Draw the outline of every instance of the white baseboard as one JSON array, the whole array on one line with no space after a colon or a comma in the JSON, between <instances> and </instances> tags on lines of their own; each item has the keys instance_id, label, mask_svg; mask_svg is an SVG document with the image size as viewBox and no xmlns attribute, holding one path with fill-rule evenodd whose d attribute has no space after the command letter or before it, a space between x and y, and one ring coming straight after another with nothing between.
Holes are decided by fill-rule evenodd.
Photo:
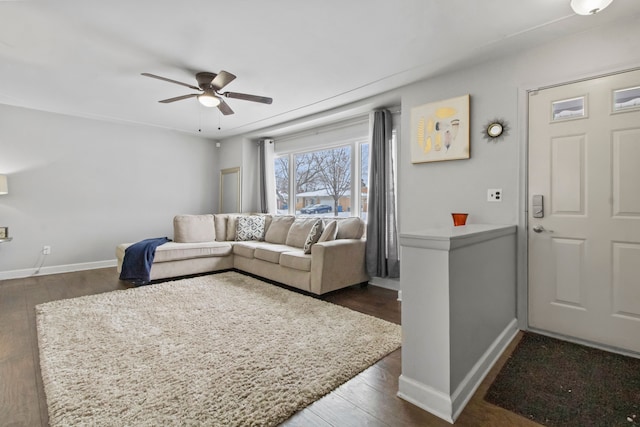
<instances>
[{"instance_id":1,"label":"white baseboard","mask_svg":"<svg viewBox=\"0 0 640 427\"><path fill-rule=\"evenodd\" d=\"M79 271L111 267L115 267L117 264L117 260L113 259L114 260L99 261L84 263L61 265L44 267L40 268L37 276L56 274ZM16 270L0 272L0 280L24 278L36 275L37 268L31 268L29 269Z\"/></svg>"},{"instance_id":2,"label":"white baseboard","mask_svg":"<svg viewBox=\"0 0 640 427\"><path fill-rule=\"evenodd\" d=\"M519 330L517 326L517 319L514 318L494 341L480 359L479 359L454 392L452 396L453 400L453 419L455 420L460 414L480 385L486 376L502 354L515 337Z\"/></svg>"},{"instance_id":3,"label":"white baseboard","mask_svg":"<svg viewBox=\"0 0 640 427\"><path fill-rule=\"evenodd\" d=\"M399 389L397 396L413 404L450 423L454 423L452 407L453 403L450 396L429 386L405 376L401 375L399 378Z\"/></svg>"},{"instance_id":4,"label":"white baseboard","mask_svg":"<svg viewBox=\"0 0 640 427\"><path fill-rule=\"evenodd\" d=\"M517 334L517 319L513 319L494 341L474 365L458 387L450 396L427 385L402 375L400 376L398 397L403 399L451 423L455 421L493 366Z\"/></svg>"}]
</instances>

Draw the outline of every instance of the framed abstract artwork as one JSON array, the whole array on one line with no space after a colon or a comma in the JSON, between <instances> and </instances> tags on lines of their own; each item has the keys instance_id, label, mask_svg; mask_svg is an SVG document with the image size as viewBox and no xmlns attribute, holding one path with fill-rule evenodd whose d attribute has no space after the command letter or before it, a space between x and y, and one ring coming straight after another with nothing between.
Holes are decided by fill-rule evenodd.
<instances>
[{"instance_id":1,"label":"framed abstract artwork","mask_svg":"<svg viewBox=\"0 0 640 427\"><path fill-rule=\"evenodd\" d=\"M411 163L417 163L465 159L470 158L469 139L469 94L459 97L427 104L412 108L411 113Z\"/></svg>"}]
</instances>

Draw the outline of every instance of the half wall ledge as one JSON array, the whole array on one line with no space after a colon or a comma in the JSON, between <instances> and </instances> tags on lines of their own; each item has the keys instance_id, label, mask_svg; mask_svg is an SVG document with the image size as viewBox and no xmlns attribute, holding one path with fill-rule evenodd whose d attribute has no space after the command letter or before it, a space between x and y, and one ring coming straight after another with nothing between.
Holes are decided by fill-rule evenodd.
<instances>
[{"instance_id":1,"label":"half wall ledge","mask_svg":"<svg viewBox=\"0 0 640 427\"><path fill-rule=\"evenodd\" d=\"M502 225L470 224L465 226L439 228L400 234L402 254L401 273L403 345L402 366L398 396L451 423L457 418L490 369L517 333L516 306L516 225Z\"/></svg>"}]
</instances>

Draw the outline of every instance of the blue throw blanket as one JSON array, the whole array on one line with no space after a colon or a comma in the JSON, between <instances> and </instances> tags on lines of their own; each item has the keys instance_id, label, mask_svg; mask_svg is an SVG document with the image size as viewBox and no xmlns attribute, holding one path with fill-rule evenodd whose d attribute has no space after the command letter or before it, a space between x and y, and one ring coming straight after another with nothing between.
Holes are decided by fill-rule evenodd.
<instances>
[{"instance_id":1,"label":"blue throw blanket","mask_svg":"<svg viewBox=\"0 0 640 427\"><path fill-rule=\"evenodd\" d=\"M150 283L150 271L155 255L156 248L161 245L170 241L167 237L146 239L136 243L126 248L121 271L119 279L131 282L136 286Z\"/></svg>"}]
</instances>

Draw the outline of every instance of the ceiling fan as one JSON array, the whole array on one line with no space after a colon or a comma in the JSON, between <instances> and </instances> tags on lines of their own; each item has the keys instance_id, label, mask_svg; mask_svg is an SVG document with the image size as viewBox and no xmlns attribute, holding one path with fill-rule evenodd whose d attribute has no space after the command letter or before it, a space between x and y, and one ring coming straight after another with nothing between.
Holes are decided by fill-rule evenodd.
<instances>
[{"instance_id":1,"label":"ceiling fan","mask_svg":"<svg viewBox=\"0 0 640 427\"><path fill-rule=\"evenodd\" d=\"M207 72L200 72L195 75L198 86L196 86L171 79L148 73L140 73L144 76L153 78L177 84L199 91L201 93L184 95L159 101L161 103L169 103L190 98L196 97L203 106L210 107L217 107L224 116L235 113L222 98L232 98L267 104L272 104L272 98L235 92L220 92L224 87L234 80L236 76L223 70L218 74Z\"/></svg>"}]
</instances>

